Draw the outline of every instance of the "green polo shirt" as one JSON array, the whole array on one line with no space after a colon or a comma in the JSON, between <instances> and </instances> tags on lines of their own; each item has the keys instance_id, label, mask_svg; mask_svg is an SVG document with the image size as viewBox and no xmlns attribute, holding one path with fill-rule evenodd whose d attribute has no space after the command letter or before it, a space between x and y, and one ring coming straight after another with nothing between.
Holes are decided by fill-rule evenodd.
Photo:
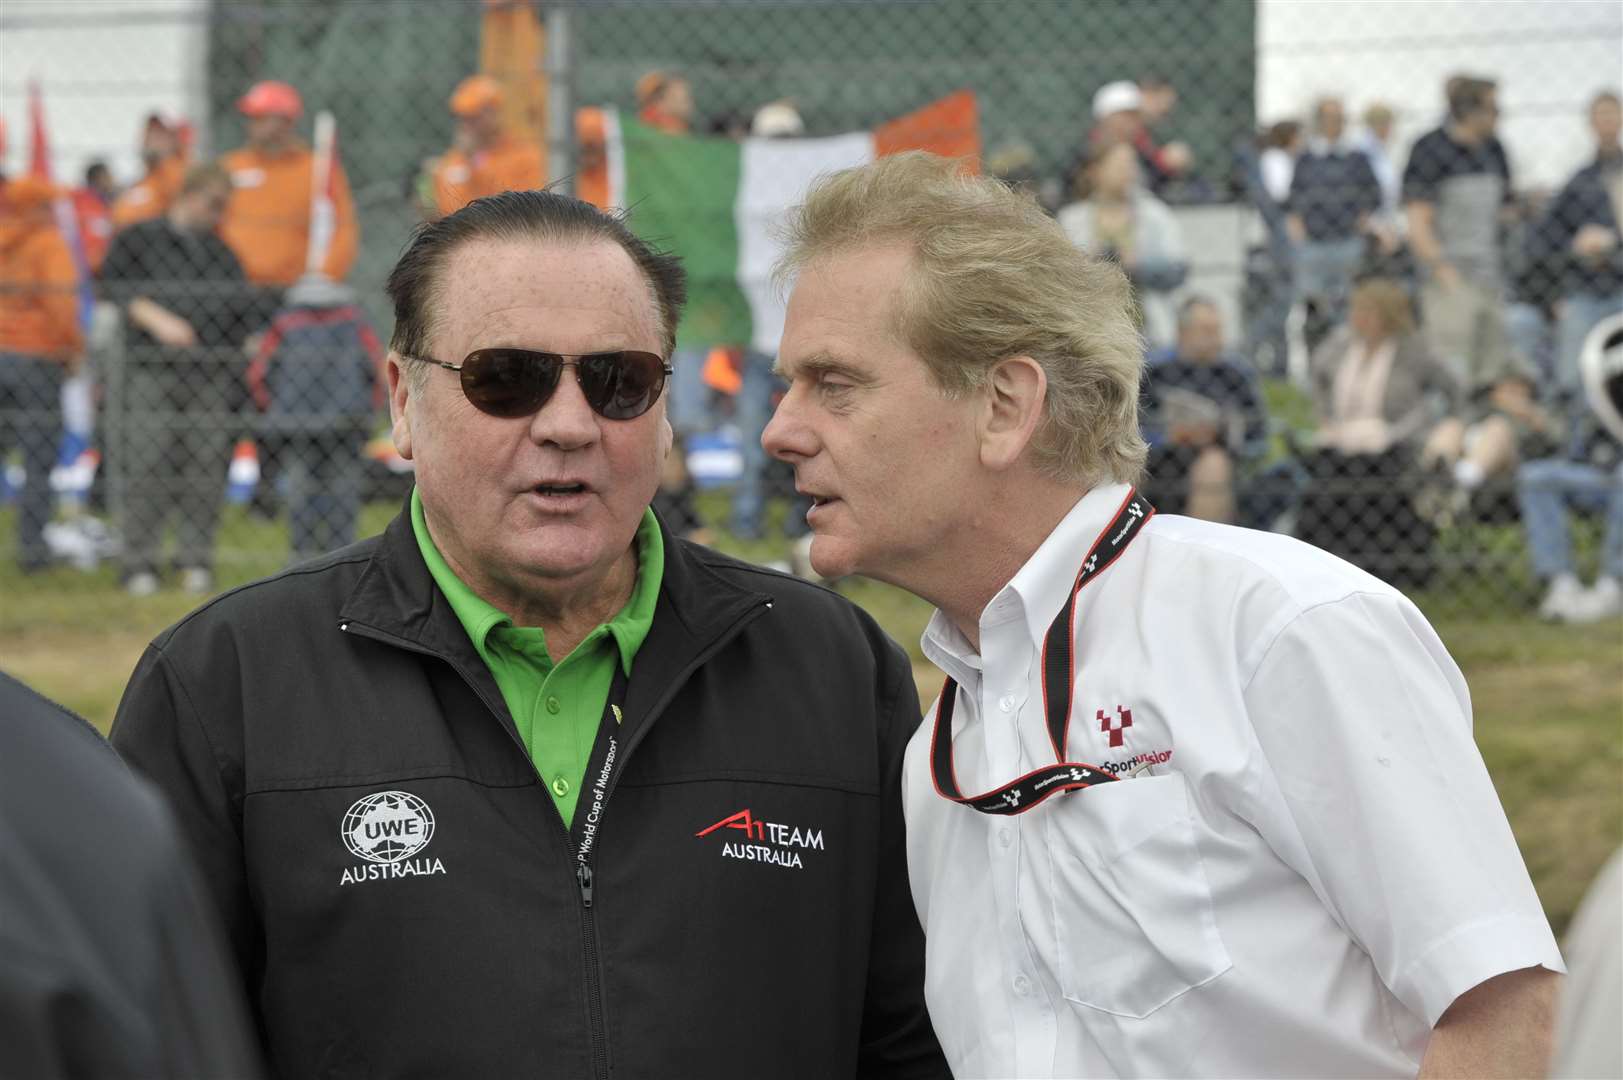
<instances>
[{"instance_id":1,"label":"green polo shirt","mask_svg":"<svg viewBox=\"0 0 1623 1080\"><path fill-rule=\"evenodd\" d=\"M411 496L412 525L426 565L495 679L533 762L555 802L566 826L570 825L613 680L616 658L629 678L635 656L650 630L663 573L663 542L653 511L646 511L635 537L640 571L628 602L609 622L598 626L562 661L554 663L548 653L542 628L516 627L511 618L474 593L448 566L429 533L417 490Z\"/></svg>"}]
</instances>

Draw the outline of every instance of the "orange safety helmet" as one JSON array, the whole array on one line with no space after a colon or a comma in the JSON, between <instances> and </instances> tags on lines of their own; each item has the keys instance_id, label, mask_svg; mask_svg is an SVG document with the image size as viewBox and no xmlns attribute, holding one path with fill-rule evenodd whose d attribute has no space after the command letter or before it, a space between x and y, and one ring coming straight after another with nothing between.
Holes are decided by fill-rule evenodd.
<instances>
[{"instance_id":1,"label":"orange safety helmet","mask_svg":"<svg viewBox=\"0 0 1623 1080\"><path fill-rule=\"evenodd\" d=\"M253 85L238 102L238 110L248 117L271 116L282 116L296 120L303 112L302 100L296 89L288 83L277 81L262 81Z\"/></svg>"},{"instance_id":2,"label":"orange safety helmet","mask_svg":"<svg viewBox=\"0 0 1623 1080\"><path fill-rule=\"evenodd\" d=\"M459 117L468 117L494 106L500 106L504 99L503 91L497 80L487 75L477 74L464 79L455 89L449 100L450 112Z\"/></svg>"}]
</instances>

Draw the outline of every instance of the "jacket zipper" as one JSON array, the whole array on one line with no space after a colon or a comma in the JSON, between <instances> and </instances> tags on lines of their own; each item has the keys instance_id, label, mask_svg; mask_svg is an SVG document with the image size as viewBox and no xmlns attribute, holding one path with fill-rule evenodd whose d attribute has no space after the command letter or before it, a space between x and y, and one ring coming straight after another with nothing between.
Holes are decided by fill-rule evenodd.
<instances>
[{"instance_id":1,"label":"jacket zipper","mask_svg":"<svg viewBox=\"0 0 1623 1080\"><path fill-rule=\"evenodd\" d=\"M593 901L594 895L593 872L589 857L585 862L577 861L575 875L582 906L582 940L594 1080L609 1080L608 1045L603 999L601 966ZM656 702L639 728L636 739L628 743L622 758L623 763L658 716L689 677L757 617L773 606L767 601L749 611L696 656L680 673ZM443 654L361 623L341 622L339 627L342 632L356 631L363 636L412 652L441 660L450 665L499 721L500 712L461 667ZM544 788L545 782L529 753L515 732L502 725L521 752ZM561 818L555 812L550 815L564 832L565 850L569 852L571 837ZM605 809L623 769L617 769L604 796Z\"/></svg>"}]
</instances>

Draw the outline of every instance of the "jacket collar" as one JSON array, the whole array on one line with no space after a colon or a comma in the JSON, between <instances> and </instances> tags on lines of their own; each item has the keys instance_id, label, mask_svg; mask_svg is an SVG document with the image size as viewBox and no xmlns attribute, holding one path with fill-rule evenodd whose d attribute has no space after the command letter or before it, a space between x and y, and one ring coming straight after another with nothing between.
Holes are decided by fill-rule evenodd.
<instances>
[{"instance_id":1,"label":"jacket collar","mask_svg":"<svg viewBox=\"0 0 1623 1080\"><path fill-rule=\"evenodd\" d=\"M665 551L665 566L652 626L637 657L627 703L628 721L658 707L677 681L710 649L755 610L767 607L768 596L746 589L705 563L701 548L673 536L662 519L659 523ZM469 678L493 706L502 702L500 693L457 616L427 569L410 524L409 497L404 509L388 524L359 580L340 607L339 620L373 630L451 662ZM503 721L512 724L502 707Z\"/></svg>"}]
</instances>

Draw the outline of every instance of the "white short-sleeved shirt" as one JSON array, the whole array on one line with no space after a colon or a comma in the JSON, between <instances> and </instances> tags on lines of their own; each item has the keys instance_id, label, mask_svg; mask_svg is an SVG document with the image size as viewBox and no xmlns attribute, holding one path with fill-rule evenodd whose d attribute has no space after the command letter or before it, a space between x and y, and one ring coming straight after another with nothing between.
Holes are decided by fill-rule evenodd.
<instances>
[{"instance_id":1,"label":"white short-sleeved shirt","mask_svg":"<svg viewBox=\"0 0 1623 1080\"><path fill-rule=\"evenodd\" d=\"M1068 757L1117 772L1150 761L1135 777L1056 797L1018 817L987 816L939 796L928 771L933 708L908 748L904 786L912 890L927 937L927 1003L955 1076L1414 1076L1432 1026L1456 997L1493 975L1537 965L1563 970L1556 945L1472 736L1469 694L1460 672L1418 610L1395 590L1350 565L1293 539L1170 516L1153 516L1122 556L1081 592L1075 616L1076 667ZM960 684L952 732L958 782L964 794L979 794L1053 760L1042 704L1041 644L1087 552L1129 492L1120 484L1090 491L980 616L980 654L938 613L923 637L926 654Z\"/></svg>"}]
</instances>

